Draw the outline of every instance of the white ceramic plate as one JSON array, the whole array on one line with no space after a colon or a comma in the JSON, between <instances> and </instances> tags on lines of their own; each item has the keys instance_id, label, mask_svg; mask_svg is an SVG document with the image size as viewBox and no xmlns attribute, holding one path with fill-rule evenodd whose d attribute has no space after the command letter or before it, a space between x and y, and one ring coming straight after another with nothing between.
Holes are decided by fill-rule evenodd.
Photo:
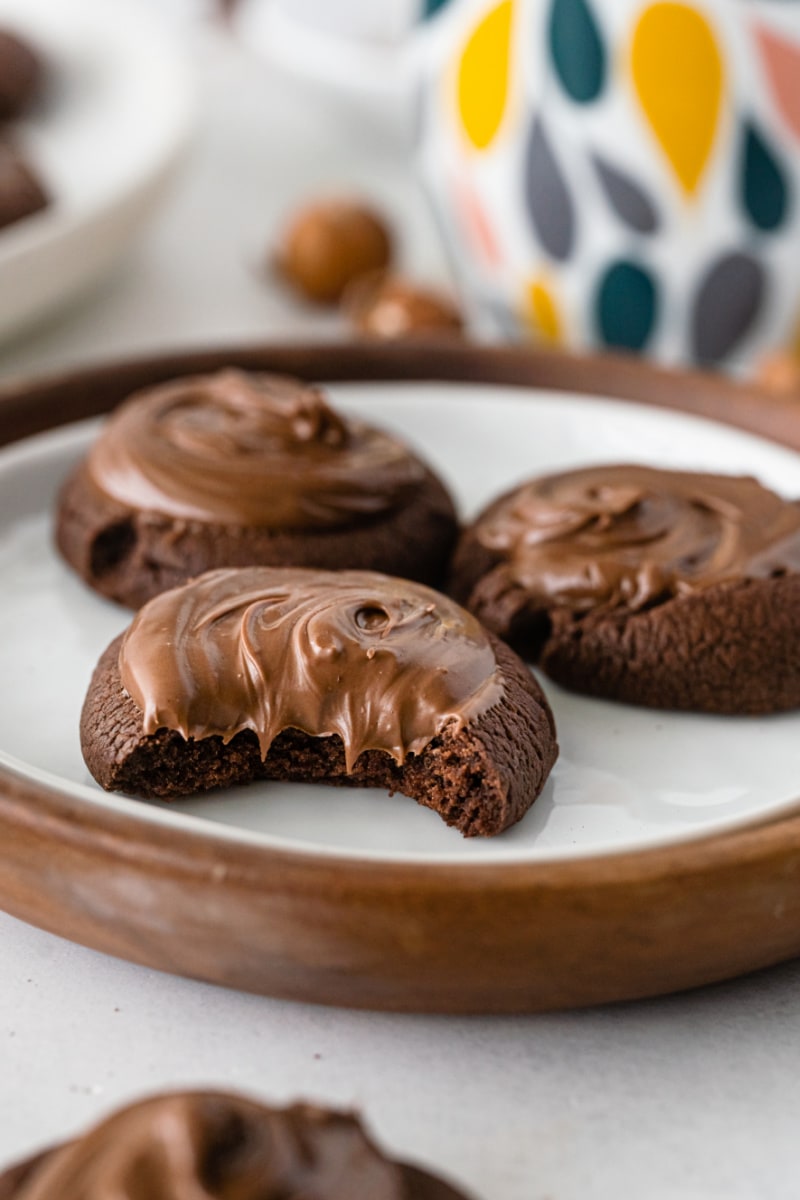
<instances>
[{"instance_id":1,"label":"white ceramic plate","mask_svg":"<svg viewBox=\"0 0 800 1200\"><path fill-rule=\"evenodd\" d=\"M49 67L46 91L33 113L13 126L15 136L45 182L54 203L45 211L0 230L0 337L4 337L63 302L95 280L117 260L162 191L190 128L191 90L185 62L156 20L132 0L0 0L0 25L13 28L39 48Z\"/></svg>"},{"instance_id":2,"label":"white ceramic plate","mask_svg":"<svg viewBox=\"0 0 800 1200\"><path fill-rule=\"evenodd\" d=\"M51 545L53 499L60 480L86 449L97 424L85 423L46 434L0 452L0 759L94 804L133 807L159 821L214 821L218 832L316 851L418 861L542 860L656 847L780 816L798 805L800 793L800 713L763 718L722 718L651 711L574 696L543 680L558 726L562 755L542 796L518 826L494 840L466 840L412 800L379 792L280 784L258 784L160 806L103 794L89 777L80 754L77 728L85 688L98 655L131 618L127 612L94 596L60 561ZM800 491L800 455L704 420L618 402L539 392L534 403L517 389L440 384L335 386L330 390L340 404L401 433L419 446L450 483L466 517L509 484L535 473L596 462L627 461L754 474L788 497Z\"/></svg>"}]
</instances>

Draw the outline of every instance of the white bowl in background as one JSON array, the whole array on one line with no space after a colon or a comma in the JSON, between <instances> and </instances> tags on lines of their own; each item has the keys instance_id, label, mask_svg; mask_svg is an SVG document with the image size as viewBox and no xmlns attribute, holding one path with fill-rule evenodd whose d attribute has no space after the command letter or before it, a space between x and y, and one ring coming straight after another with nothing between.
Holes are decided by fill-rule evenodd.
<instances>
[{"instance_id":1,"label":"white bowl in background","mask_svg":"<svg viewBox=\"0 0 800 1200\"><path fill-rule=\"evenodd\" d=\"M53 200L47 210L0 230L0 338L4 338L61 304L99 278L118 259L162 193L190 132L193 101L190 75L182 54L156 18L130 0L0 0L0 23L29 39L46 59L48 75L45 93L33 111L13 126L13 136L41 176Z\"/></svg>"}]
</instances>

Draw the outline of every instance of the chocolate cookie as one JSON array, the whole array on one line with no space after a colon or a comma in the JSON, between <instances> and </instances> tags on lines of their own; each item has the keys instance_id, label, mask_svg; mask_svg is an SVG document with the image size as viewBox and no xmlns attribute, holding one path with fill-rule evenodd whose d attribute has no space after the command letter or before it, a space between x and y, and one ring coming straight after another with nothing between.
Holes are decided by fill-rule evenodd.
<instances>
[{"instance_id":1,"label":"chocolate cookie","mask_svg":"<svg viewBox=\"0 0 800 1200\"><path fill-rule=\"evenodd\" d=\"M46 207L49 202L47 194L32 168L25 161L14 146L8 142L0 140L0 229L35 213Z\"/></svg>"},{"instance_id":2,"label":"chocolate cookie","mask_svg":"<svg viewBox=\"0 0 800 1200\"><path fill-rule=\"evenodd\" d=\"M187 1200L188 1196L244 1200L465 1200L464 1195L423 1170L387 1158L367 1135L355 1115L299 1104L279 1110L240 1096L214 1092L184 1092L151 1097L122 1109L73 1141L61 1144L0 1174L0 1200L155 1200Z\"/></svg>"},{"instance_id":3,"label":"chocolate cookie","mask_svg":"<svg viewBox=\"0 0 800 1200\"><path fill-rule=\"evenodd\" d=\"M668 471L638 466L601 466L531 480L491 504L464 533L454 559L450 591L488 626L562 685L576 691L651 707L735 714L776 712L800 705L800 507L782 499L751 478Z\"/></svg>"},{"instance_id":4,"label":"chocolate cookie","mask_svg":"<svg viewBox=\"0 0 800 1200\"><path fill-rule=\"evenodd\" d=\"M101 787L147 797L168 798L262 778L385 788L403 793L432 809L467 836L497 834L523 817L543 786L558 753L550 707L522 662L451 600L423 586L369 572L327 572L298 569L252 568L211 572L183 587L156 597L138 613L128 631L109 646L94 672L81 716L81 745L88 768Z\"/></svg>"},{"instance_id":5,"label":"chocolate cookie","mask_svg":"<svg viewBox=\"0 0 800 1200\"><path fill-rule=\"evenodd\" d=\"M41 86L43 74L43 68L39 56L27 42L7 29L0 29L0 121L15 119L25 111L34 99Z\"/></svg>"},{"instance_id":6,"label":"chocolate cookie","mask_svg":"<svg viewBox=\"0 0 800 1200\"><path fill-rule=\"evenodd\" d=\"M68 562L97 592L132 607L211 568L259 564L378 570L434 584L442 582L458 529L451 497L435 474L398 439L358 420L338 416L327 404L320 390L286 378L229 371L210 376L179 380L135 395L113 414L91 450L63 487L58 506L57 545Z\"/></svg>"}]
</instances>

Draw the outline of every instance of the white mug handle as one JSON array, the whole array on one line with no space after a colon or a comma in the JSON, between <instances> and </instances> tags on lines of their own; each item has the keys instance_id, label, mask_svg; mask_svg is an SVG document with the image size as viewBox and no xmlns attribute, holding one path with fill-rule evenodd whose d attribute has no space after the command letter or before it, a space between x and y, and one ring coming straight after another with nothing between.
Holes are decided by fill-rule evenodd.
<instances>
[{"instance_id":1,"label":"white mug handle","mask_svg":"<svg viewBox=\"0 0 800 1200\"><path fill-rule=\"evenodd\" d=\"M354 102L370 104L372 111L404 122L410 117L415 84L420 74L422 60L451 9L458 9L464 0L322 0L240 0L234 12L234 26L242 39L264 58L289 70L292 74L331 89Z\"/></svg>"}]
</instances>

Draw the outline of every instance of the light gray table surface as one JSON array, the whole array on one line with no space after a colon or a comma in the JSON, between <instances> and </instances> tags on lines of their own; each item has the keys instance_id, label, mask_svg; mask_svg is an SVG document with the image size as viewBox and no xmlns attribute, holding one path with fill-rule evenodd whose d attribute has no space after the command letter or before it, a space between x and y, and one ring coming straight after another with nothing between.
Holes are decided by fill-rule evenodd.
<instances>
[{"instance_id":1,"label":"light gray table surface","mask_svg":"<svg viewBox=\"0 0 800 1200\"><path fill-rule=\"evenodd\" d=\"M359 1108L388 1149L443 1171L483 1200L782 1200L800 1195L800 1140L796 1104L800 1088L800 963L681 997L576 1013L501 1019L428 1018L347 1012L256 998L157 974L71 945L0 914L0 1164L73 1133L111 1108L156 1088L199 1084L241 1089L275 1102L299 1097ZM405 265L416 274L439 280L446 272L433 228L398 140L327 97L261 66L200 19L191 0L149 1L178 26L198 75L199 125L179 179L147 231L110 279L59 316L0 350L0 378L5 379L131 352L338 333L337 321L294 305L258 271L259 260L280 218L304 195L343 184L374 196L403 229Z\"/></svg>"}]
</instances>

